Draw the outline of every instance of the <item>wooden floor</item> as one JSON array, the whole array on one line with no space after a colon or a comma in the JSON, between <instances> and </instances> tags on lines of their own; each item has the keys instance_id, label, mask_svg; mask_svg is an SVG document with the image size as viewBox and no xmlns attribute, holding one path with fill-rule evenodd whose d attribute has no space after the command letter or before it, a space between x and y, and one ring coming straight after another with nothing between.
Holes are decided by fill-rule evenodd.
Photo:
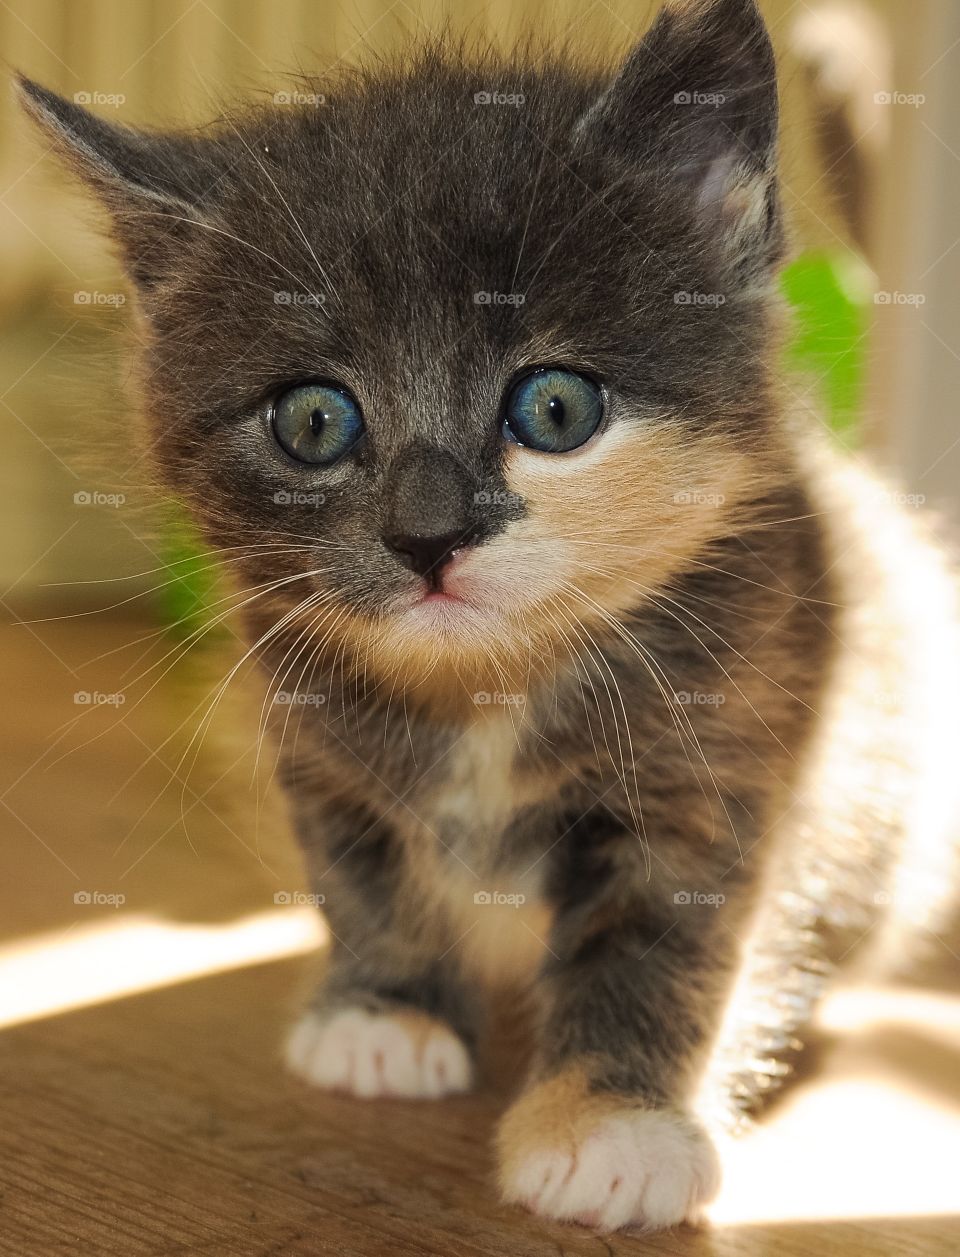
<instances>
[{"instance_id":1,"label":"wooden floor","mask_svg":"<svg viewBox=\"0 0 960 1257\"><path fill-rule=\"evenodd\" d=\"M13 1257L182 1255L408 1255L673 1254L694 1257L952 1256L960 1252L960 1000L948 989L850 992L829 1007L812 1077L794 1089L764 1126L737 1150L710 1230L609 1238L540 1223L497 1202L491 1186L489 1136L513 1081L493 1069L476 1095L437 1104L363 1103L316 1093L285 1075L278 1064L279 1043L319 957L311 910L274 901L304 889L279 800L251 772L258 703L240 681L201 747L189 746L193 708L217 671L202 658L174 668L141 703L149 681L136 679L170 644L130 643L145 629L82 619L68 624L0 628L6 701L0 715L0 1083L0 1253ZM76 703L75 694L124 695L110 703Z\"/></svg>"}]
</instances>

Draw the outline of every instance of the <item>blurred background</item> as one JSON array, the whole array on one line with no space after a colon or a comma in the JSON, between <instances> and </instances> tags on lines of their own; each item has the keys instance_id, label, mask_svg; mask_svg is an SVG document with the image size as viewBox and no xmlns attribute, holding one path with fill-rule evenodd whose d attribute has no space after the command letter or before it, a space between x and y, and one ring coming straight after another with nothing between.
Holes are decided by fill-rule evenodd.
<instances>
[{"instance_id":1,"label":"blurred background","mask_svg":"<svg viewBox=\"0 0 960 1257\"><path fill-rule=\"evenodd\" d=\"M226 678L239 646L219 614L229 603L176 511L158 507L130 420L129 352L137 336L127 292L88 203L2 91L0 100L0 646L5 691L0 729L0 1024L19 1028L0 1038L0 1051L35 1109L43 1086L59 1075L100 1094L100 1057L149 1074L157 1034L192 1059L207 1051L206 1036L237 1037L229 1069L266 1069L301 970L295 965L274 982L244 973L238 986L199 984L211 995L160 1004L162 989L204 975L313 952L323 940L259 740L262 688ZM795 242L782 287L792 313L786 361L792 392L813 406L839 443L888 467L904 504L954 525L960 518L960 4L952 0L760 0L777 48L782 74L784 182ZM446 25L506 45L526 33L581 44L599 59L619 58L640 37L657 5L651 0L350 0L0 0L1 61L114 120L136 125L194 125L215 115L220 100L281 91L300 70L322 74ZM832 1083L783 1117L795 1150L818 1145L802 1176L767 1177L760 1203L752 1184L779 1155L769 1142L749 1155L724 1206L724 1220L937 1215L957 1204L949 1147L960 1129L955 1050L960 1038L956 999L925 997L842 1005L825 1024L845 1036ZM112 1094L116 1139L139 1122L122 1095ZM924 1094L905 1102L905 1066L915 1081L919 1062ZM899 1157L868 1132L896 1128ZM222 1062L197 1068L205 1095ZM911 1148L926 1149L921 1175L911 1172ZM19 1254L54 1252L51 1238ZM151 1163L144 1180L173 1170Z\"/></svg>"}]
</instances>

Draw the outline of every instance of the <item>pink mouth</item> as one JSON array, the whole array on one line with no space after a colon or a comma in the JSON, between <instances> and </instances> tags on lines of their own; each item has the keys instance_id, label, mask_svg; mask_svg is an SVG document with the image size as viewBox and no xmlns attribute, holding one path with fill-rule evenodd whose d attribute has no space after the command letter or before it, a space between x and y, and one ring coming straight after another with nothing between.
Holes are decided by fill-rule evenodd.
<instances>
[{"instance_id":1,"label":"pink mouth","mask_svg":"<svg viewBox=\"0 0 960 1257\"><path fill-rule=\"evenodd\" d=\"M465 600L458 595L444 590L429 590L422 595L416 600L415 605L424 605L430 603L452 604L463 603Z\"/></svg>"},{"instance_id":2,"label":"pink mouth","mask_svg":"<svg viewBox=\"0 0 960 1257\"><path fill-rule=\"evenodd\" d=\"M464 605L469 601L458 589L450 587L463 583L463 575L459 570L462 552L458 551L444 567L442 571L438 571L431 577L423 579L419 590L413 597L413 606L435 605L446 606Z\"/></svg>"}]
</instances>

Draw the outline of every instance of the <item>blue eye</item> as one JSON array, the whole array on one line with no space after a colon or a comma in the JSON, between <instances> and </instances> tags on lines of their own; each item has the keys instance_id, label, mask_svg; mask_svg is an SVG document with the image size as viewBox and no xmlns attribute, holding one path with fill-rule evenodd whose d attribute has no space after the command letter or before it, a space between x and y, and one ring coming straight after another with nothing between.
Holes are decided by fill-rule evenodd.
<instances>
[{"instance_id":1,"label":"blue eye","mask_svg":"<svg viewBox=\"0 0 960 1257\"><path fill-rule=\"evenodd\" d=\"M557 453L572 450L582 445L597 431L603 418L604 408L601 390L590 380L576 373L556 368L543 368L530 373L515 384L507 395L504 421L505 435L520 444L543 452Z\"/></svg>"},{"instance_id":2,"label":"blue eye","mask_svg":"<svg viewBox=\"0 0 960 1257\"><path fill-rule=\"evenodd\" d=\"M283 394L273 406L272 427L277 442L293 458L313 465L330 466L349 452L363 434L364 425L359 406L349 393L337 385L316 383L294 388Z\"/></svg>"}]
</instances>

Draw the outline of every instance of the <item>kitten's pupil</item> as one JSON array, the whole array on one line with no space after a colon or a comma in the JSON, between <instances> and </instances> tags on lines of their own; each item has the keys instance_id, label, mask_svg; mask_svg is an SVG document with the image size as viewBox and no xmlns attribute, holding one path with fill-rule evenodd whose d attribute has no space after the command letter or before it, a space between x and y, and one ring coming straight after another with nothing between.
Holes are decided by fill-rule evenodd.
<instances>
[{"instance_id":1,"label":"kitten's pupil","mask_svg":"<svg viewBox=\"0 0 960 1257\"><path fill-rule=\"evenodd\" d=\"M550 397L547 408L550 417L557 427L561 427L565 421L565 408L562 400L558 396Z\"/></svg>"},{"instance_id":2,"label":"kitten's pupil","mask_svg":"<svg viewBox=\"0 0 960 1257\"><path fill-rule=\"evenodd\" d=\"M311 413L309 422L312 434L316 437L319 437L328 418L327 412L317 406Z\"/></svg>"}]
</instances>

